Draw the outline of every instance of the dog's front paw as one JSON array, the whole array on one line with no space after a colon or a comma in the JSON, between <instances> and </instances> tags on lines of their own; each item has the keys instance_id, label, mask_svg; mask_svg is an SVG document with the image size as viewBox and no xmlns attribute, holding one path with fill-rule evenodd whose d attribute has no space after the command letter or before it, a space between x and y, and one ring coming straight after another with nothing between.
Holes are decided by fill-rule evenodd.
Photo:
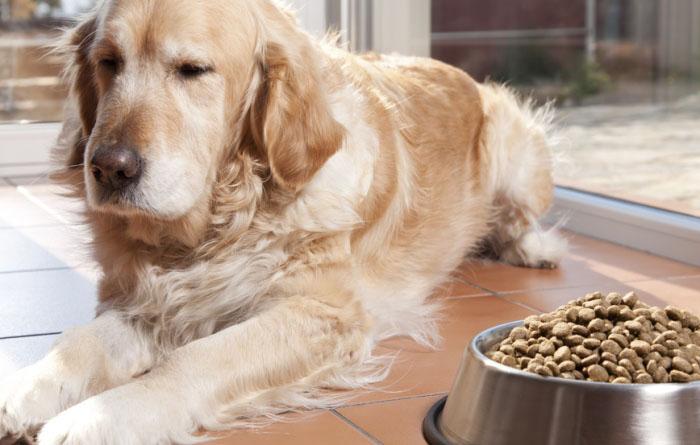
<instances>
[{"instance_id":1,"label":"dog's front paw","mask_svg":"<svg viewBox=\"0 0 700 445\"><path fill-rule=\"evenodd\" d=\"M192 422L186 416L184 407L178 403L174 403L169 394L146 389L144 385L133 383L121 387L115 388L86 400L63 412L48 422L40 431L37 439L38 445L124 445L163 445L175 442L184 442L189 436L189 432L193 430Z\"/></svg>"},{"instance_id":2,"label":"dog's front paw","mask_svg":"<svg viewBox=\"0 0 700 445\"><path fill-rule=\"evenodd\" d=\"M19 437L25 435L31 437L43 424L62 410L65 400L61 400L68 390L67 385L62 380L60 374L49 368L44 363L40 362L32 366L23 369L11 376L0 384L0 439L7 436Z\"/></svg>"},{"instance_id":3,"label":"dog's front paw","mask_svg":"<svg viewBox=\"0 0 700 445\"><path fill-rule=\"evenodd\" d=\"M111 419L108 413L108 408L92 402L94 397L67 410L55 417L44 426L38 436L38 444L43 445L94 444L106 445L119 443L119 432L114 430L118 419ZM120 442L124 444L133 442Z\"/></svg>"}]
</instances>

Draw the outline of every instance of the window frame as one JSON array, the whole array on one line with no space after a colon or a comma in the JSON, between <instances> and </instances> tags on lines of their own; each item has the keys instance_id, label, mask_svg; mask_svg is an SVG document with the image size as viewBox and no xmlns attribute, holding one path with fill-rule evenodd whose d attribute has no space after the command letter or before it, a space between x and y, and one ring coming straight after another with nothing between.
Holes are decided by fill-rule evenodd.
<instances>
[{"instance_id":1,"label":"window frame","mask_svg":"<svg viewBox=\"0 0 700 445\"><path fill-rule=\"evenodd\" d=\"M26 123L0 123L0 178L7 178L44 175L48 172L51 166L50 157L51 148L55 145L61 128L61 123L56 122L42 123L30 122Z\"/></svg>"},{"instance_id":2,"label":"window frame","mask_svg":"<svg viewBox=\"0 0 700 445\"><path fill-rule=\"evenodd\" d=\"M553 205L544 223L555 224L562 222L563 227L570 231L626 246L700 267L700 218L613 197L597 194L589 191L561 186L556 186Z\"/></svg>"}]
</instances>

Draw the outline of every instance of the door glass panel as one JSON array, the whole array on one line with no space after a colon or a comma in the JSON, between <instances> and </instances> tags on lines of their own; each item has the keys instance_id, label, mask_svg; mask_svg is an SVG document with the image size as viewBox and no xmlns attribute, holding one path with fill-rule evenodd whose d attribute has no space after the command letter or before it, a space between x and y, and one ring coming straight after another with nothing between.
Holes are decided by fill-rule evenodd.
<instances>
[{"instance_id":1,"label":"door glass panel","mask_svg":"<svg viewBox=\"0 0 700 445\"><path fill-rule=\"evenodd\" d=\"M63 104L67 91L61 84L59 76L61 68L58 58L47 54L47 45L58 36L58 29L69 24L72 17L93 6L94 0L0 0L0 122L45 121L57 121L61 119Z\"/></svg>"},{"instance_id":2,"label":"door glass panel","mask_svg":"<svg viewBox=\"0 0 700 445\"><path fill-rule=\"evenodd\" d=\"M433 0L431 6L431 56L462 68L479 80L490 79L507 83L524 94L533 96L539 102L554 101L562 139L556 172L557 184L700 216L700 0L489 0Z\"/></svg>"}]
</instances>

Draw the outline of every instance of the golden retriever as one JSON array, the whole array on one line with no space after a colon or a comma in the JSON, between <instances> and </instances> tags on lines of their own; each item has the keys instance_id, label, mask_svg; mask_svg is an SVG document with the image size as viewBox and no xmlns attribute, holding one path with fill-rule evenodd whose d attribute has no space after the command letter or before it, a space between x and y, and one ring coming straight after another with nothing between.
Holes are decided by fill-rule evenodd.
<instances>
[{"instance_id":1,"label":"golden retriever","mask_svg":"<svg viewBox=\"0 0 700 445\"><path fill-rule=\"evenodd\" d=\"M69 32L63 46L73 95L55 155L63 167L55 177L88 203L86 217L94 237L94 255L103 269L96 320L65 333L46 358L9 378L0 388L0 436L37 433L39 445L188 443L197 439L197 431L224 429L291 409L329 406L338 400L324 389L365 387L385 377L388 360L373 355L373 347L384 338L402 335L430 345L437 337L435 304L427 298L467 254L487 250L502 260L522 266L549 267L557 263L565 244L555 232L539 230L536 219L548 209L552 198L550 110L535 109L502 86L478 84L460 70L430 59L351 54L329 42L314 40L299 28L292 14L272 0L106 0Z\"/></svg>"}]
</instances>

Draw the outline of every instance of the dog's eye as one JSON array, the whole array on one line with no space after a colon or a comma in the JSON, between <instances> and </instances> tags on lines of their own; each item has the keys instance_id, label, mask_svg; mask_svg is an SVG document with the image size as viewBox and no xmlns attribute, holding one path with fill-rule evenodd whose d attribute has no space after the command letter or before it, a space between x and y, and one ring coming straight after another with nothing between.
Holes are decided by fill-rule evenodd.
<instances>
[{"instance_id":1,"label":"dog's eye","mask_svg":"<svg viewBox=\"0 0 700 445\"><path fill-rule=\"evenodd\" d=\"M103 58L99 60L99 65L105 69L111 72L116 72L118 68L119 64L118 60L114 58Z\"/></svg>"},{"instance_id":2,"label":"dog's eye","mask_svg":"<svg viewBox=\"0 0 700 445\"><path fill-rule=\"evenodd\" d=\"M199 77L213 70L210 66L200 65L186 63L179 66L177 69L178 74L182 77L187 79Z\"/></svg>"}]
</instances>

